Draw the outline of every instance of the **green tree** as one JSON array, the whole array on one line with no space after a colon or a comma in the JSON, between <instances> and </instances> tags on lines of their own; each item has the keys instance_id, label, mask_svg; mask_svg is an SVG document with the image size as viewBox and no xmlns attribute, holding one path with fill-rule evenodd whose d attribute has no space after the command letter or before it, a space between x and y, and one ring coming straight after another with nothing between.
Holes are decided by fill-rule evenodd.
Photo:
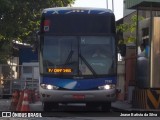
<instances>
[{"instance_id":1,"label":"green tree","mask_svg":"<svg viewBox=\"0 0 160 120\"><path fill-rule=\"evenodd\" d=\"M131 17L131 21L130 22L121 24L117 26L117 31L119 31L125 33L125 32L128 33L129 36L125 39L123 40L119 40L119 44L136 43L134 42L136 42L136 38L135 34L134 34L136 30L137 16L138 15L134 15ZM139 20L143 20L143 17L141 16L139 16Z\"/></svg>"},{"instance_id":2,"label":"green tree","mask_svg":"<svg viewBox=\"0 0 160 120\"><path fill-rule=\"evenodd\" d=\"M73 0L22 0L0 0L0 41L5 41L4 43L8 43L7 47L5 44L3 45L0 45L0 49L3 50L3 56L4 57L0 56L0 59L4 58L2 59L4 60L0 60L0 62L6 61L3 59L8 59L9 55L9 52L6 50L11 50L11 44L12 40L16 40L27 43L31 43L32 44L36 32L39 28L40 21L40 17L42 9L52 7L59 7L68 6L68 5L73 3L75 1ZM4 45L5 47L5 49L4 50Z\"/></svg>"}]
</instances>

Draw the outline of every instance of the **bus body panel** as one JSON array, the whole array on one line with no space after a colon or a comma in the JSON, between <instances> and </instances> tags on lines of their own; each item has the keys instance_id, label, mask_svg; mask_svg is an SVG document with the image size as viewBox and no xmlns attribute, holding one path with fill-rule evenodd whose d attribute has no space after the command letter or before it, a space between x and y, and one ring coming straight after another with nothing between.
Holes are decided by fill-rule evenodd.
<instances>
[{"instance_id":1,"label":"bus body panel","mask_svg":"<svg viewBox=\"0 0 160 120\"><path fill-rule=\"evenodd\" d=\"M61 90L48 90L42 89L40 86L40 94L41 94L40 96L42 101L45 102L50 102L48 101L57 102L61 102L59 103L64 102L84 102L82 103L91 102L108 102L106 101L110 102L114 102L116 99L116 91L115 89L105 90L93 90L81 91L77 91Z\"/></svg>"},{"instance_id":2,"label":"bus body panel","mask_svg":"<svg viewBox=\"0 0 160 120\"><path fill-rule=\"evenodd\" d=\"M96 87L101 86L102 86L106 84L116 84L116 77L111 77L101 78L85 79L81 79L77 80L73 79L68 79L56 78L46 77L42 77L41 79L41 83L46 84L48 84L56 86L62 88L60 89L73 90L84 90L99 89Z\"/></svg>"},{"instance_id":3,"label":"bus body panel","mask_svg":"<svg viewBox=\"0 0 160 120\"><path fill-rule=\"evenodd\" d=\"M98 90L98 86L102 86L106 84L116 84L116 77L99 78L95 79L96 78L90 79L78 79L80 80L70 79L55 78L47 77L41 77L41 83L49 85L53 85L61 88L57 90L51 90L43 89L40 85L40 92L41 100L45 102L51 101L54 102L92 102L96 101L98 102L115 101L116 99L116 89L102 90ZM80 95L81 97L77 98L74 97L74 95ZM85 98L81 98L83 95L84 97Z\"/></svg>"},{"instance_id":4,"label":"bus body panel","mask_svg":"<svg viewBox=\"0 0 160 120\"><path fill-rule=\"evenodd\" d=\"M105 36L111 36L113 40L113 46L112 57L114 61L111 66L116 67L116 46L117 42L113 38L116 32L115 25L115 18L113 12L109 10L104 9L84 8L50 8L48 9L44 9L42 13L41 25L40 30L40 71L41 75L39 83L40 84L39 89L40 93L40 97L43 102L91 102L89 101L96 102L110 102L115 101L116 97L116 90L115 86L117 81L116 71L114 69L114 74L110 75L108 74L101 76L96 77L95 71L96 67L92 68L92 66L88 59L81 55L80 52L86 53L79 47L86 48L84 44L89 44L93 46L93 48L98 45L95 44L99 39L92 44L91 42L85 43L83 38L91 39L85 36L93 36L92 39L97 39L93 37L102 36L103 42ZM75 38L76 42L76 48L70 43L71 50L68 50L66 62L71 61L73 56L77 57L78 67L81 63L86 66L90 72L91 78L86 78L77 71L77 75L68 78L67 73L61 75L64 77L57 77L55 73L49 73L48 76L43 72L47 69L54 69L49 67L44 69L43 67L45 66L43 60L43 56L48 52L44 53L43 54L44 44L46 41L47 43L46 39L51 39L50 35L54 41L55 38L62 40L56 43L60 46L54 46L57 51L63 51L62 48L67 46L59 43L64 39L56 36L64 36L62 37L70 36L77 36L78 39L75 37L70 41L72 44ZM46 86L44 85L49 85L53 86L58 89L44 89L41 85ZM115 87L108 89L99 89L100 86L111 85ZM97 73L103 72L103 70L96 70ZM58 69L63 69L64 64L62 67L58 67ZM52 53L52 50L49 50L48 53ZM91 49L87 53L92 53ZM55 44L51 42L52 40L49 42L54 45ZM50 63L47 62L46 66ZM96 43L98 44L104 44L102 43ZM77 76L77 79L73 78ZM49 36L48 38L45 36Z\"/></svg>"},{"instance_id":5,"label":"bus body panel","mask_svg":"<svg viewBox=\"0 0 160 120\"><path fill-rule=\"evenodd\" d=\"M54 8L50 9L45 9L42 13L41 23L40 32L41 34L45 34L64 35L64 34L68 35L72 34L79 35L104 34L114 34L116 33L115 24L115 17L112 11L107 9L96 9L86 8L88 9L80 8L67 8L67 10L64 8Z\"/></svg>"}]
</instances>

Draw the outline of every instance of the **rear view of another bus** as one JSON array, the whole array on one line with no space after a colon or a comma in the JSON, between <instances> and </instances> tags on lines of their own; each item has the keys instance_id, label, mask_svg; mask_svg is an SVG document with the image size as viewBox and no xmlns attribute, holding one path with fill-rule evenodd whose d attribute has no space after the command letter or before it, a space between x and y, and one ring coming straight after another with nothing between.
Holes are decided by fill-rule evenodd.
<instances>
[{"instance_id":1,"label":"rear view of another bus","mask_svg":"<svg viewBox=\"0 0 160 120\"><path fill-rule=\"evenodd\" d=\"M49 9L44 9L42 13L40 35L40 58L40 85L39 89L44 111L49 111L53 108L57 108L60 103L86 103L86 106L90 107L97 106L101 106L102 110L109 111L111 106L111 102L115 101L116 97L116 66L117 62L116 51L115 28L115 19L114 15L111 10L104 9L82 8L47 8Z\"/></svg>"}]
</instances>

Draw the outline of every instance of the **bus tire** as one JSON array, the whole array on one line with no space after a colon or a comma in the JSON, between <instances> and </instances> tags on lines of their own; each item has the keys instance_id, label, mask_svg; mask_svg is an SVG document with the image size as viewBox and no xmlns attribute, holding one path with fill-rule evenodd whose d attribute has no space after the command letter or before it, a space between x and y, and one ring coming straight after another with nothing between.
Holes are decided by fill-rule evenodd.
<instances>
[{"instance_id":1,"label":"bus tire","mask_svg":"<svg viewBox=\"0 0 160 120\"><path fill-rule=\"evenodd\" d=\"M102 111L109 112L110 112L111 106L111 102L105 102L101 104L101 107Z\"/></svg>"},{"instance_id":2,"label":"bus tire","mask_svg":"<svg viewBox=\"0 0 160 120\"><path fill-rule=\"evenodd\" d=\"M51 102L43 102L43 111L51 111L52 109Z\"/></svg>"},{"instance_id":3,"label":"bus tire","mask_svg":"<svg viewBox=\"0 0 160 120\"><path fill-rule=\"evenodd\" d=\"M54 102L53 101L51 105L53 109L58 109L59 106L58 103Z\"/></svg>"},{"instance_id":4,"label":"bus tire","mask_svg":"<svg viewBox=\"0 0 160 120\"><path fill-rule=\"evenodd\" d=\"M99 103L93 102L89 102L85 104L87 105L86 106L87 110L91 111L95 111L100 105Z\"/></svg>"}]
</instances>

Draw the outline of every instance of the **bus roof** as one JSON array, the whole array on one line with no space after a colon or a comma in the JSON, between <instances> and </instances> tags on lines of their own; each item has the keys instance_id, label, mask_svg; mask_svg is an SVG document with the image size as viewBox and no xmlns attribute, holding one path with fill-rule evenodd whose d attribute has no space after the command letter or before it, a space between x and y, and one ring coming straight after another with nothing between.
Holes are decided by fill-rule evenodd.
<instances>
[{"instance_id":1,"label":"bus roof","mask_svg":"<svg viewBox=\"0 0 160 120\"><path fill-rule=\"evenodd\" d=\"M42 11L42 13L49 15L54 14L113 14L113 12L109 9L100 8L96 8L82 7L57 7L53 8L47 8Z\"/></svg>"}]
</instances>

